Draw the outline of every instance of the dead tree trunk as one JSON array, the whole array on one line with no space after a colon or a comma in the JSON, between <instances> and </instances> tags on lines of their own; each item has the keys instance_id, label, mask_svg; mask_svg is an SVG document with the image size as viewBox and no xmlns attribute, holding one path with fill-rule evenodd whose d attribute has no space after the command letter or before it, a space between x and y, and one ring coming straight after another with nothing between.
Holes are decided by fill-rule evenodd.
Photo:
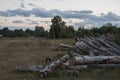
<instances>
[{"instance_id":1,"label":"dead tree trunk","mask_svg":"<svg viewBox=\"0 0 120 80\"><path fill-rule=\"evenodd\" d=\"M111 52L106 49L107 48L102 47L98 47L95 45L90 41L83 39L82 41L84 42L91 47L104 53L106 53L103 55L109 55L116 56L117 54Z\"/></svg>"},{"instance_id":2,"label":"dead tree trunk","mask_svg":"<svg viewBox=\"0 0 120 80\"><path fill-rule=\"evenodd\" d=\"M71 57L67 54L65 55L60 59L53 62L52 63L41 70L40 71L40 77L44 78L46 76L54 70L55 70L55 68L59 66L60 68L61 64L62 64L69 60L70 58Z\"/></svg>"},{"instance_id":3,"label":"dead tree trunk","mask_svg":"<svg viewBox=\"0 0 120 80\"><path fill-rule=\"evenodd\" d=\"M107 47L105 48L112 52L118 55L120 55L120 50L119 50L115 48L111 46L113 45L111 45L106 42L101 38L97 39L96 40L105 46Z\"/></svg>"},{"instance_id":4,"label":"dead tree trunk","mask_svg":"<svg viewBox=\"0 0 120 80\"><path fill-rule=\"evenodd\" d=\"M73 62L75 65L86 64L113 64L111 63L116 64L120 64L120 56L76 56L73 58Z\"/></svg>"},{"instance_id":5,"label":"dead tree trunk","mask_svg":"<svg viewBox=\"0 0 120 80\"><path fill-rule=\"evenodd\" d=\"M102 67L113 68L120 68L120 64L93 64L92 66L98 67Z\"/></svg>"},{"instance_id":6,"label":"dead tree trunk","mask_svg":"<svg viewBox=\"0 0 120 80\"><path fill-rule=\"evenodd\" d=\"M120 50L120 45L119 45L112 41L106 38L103 40L115 48L119 50Z\"/></svg>"}]
</instances>

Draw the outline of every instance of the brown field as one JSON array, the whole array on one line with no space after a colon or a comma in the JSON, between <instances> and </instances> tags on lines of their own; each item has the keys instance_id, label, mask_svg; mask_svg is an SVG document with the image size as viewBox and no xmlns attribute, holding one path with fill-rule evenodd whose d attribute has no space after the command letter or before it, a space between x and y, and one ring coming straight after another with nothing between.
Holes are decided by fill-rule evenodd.
<instances>
[{"instance_id":1,"label":"brown field","mask_svg":"<svg viewBox=\"0 0 120 80\"><path fill-rule=\"evenodd\" d=\"M39 77L37 72L29 73L27 73L17 72L15 69L16 66L26 66L31 65L44 64L44 61L46 57L55 57L59 54L64 54L67 52L59 51L54 51L53 49L57 47L61 43L70 44L72 45L74 43L72 39L60 39L56 40L36 38L3 38L1 39L0 40L0 80L120 80L120 68L113 68L115 69L107 68L94 68L92 67L88 69L84 70L81 71L79 75L80 76L69 75L63 74L63 70L56 70L56 74L50 76L44 79L42 79ZM56 78L58 79L53 79ZM57 77L55 77L56 75Z\"/></svg>"}]
</instances>

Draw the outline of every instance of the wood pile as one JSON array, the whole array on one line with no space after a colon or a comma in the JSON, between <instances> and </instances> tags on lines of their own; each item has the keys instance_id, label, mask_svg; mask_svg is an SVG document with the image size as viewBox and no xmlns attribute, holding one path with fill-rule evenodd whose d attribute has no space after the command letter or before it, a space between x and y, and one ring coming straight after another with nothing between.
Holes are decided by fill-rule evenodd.
<instances>
[{"instance_id":1,"label":"wood pile","mask_svg":"<svg viewBox=\"0 0 120 80\"><path fill-rule=\"evenodd\" d=\"M88 66L86 65L92 64L93 66L108 67L120 67L120 45L117 44L111 40L103 36L102 36L98 38L88 37L80 38L80 40L76 42L74 46L62 44L60 44L60 47L64 48L68 50L68 53L64 55L64 56L59 59L52 62L48 65L44 67L38 67L38 68L34 66L31 67L33 68L28 69L26 70L34 71L38 71L40 72L39 76L43 78L47 76L51 73L57 68L63 68L67 70L68 69L75 69L79 70L83 68L87 68ZM23 70L19 67L15 68L19 71L21 71Z\"/></svg>"}]
</instances>

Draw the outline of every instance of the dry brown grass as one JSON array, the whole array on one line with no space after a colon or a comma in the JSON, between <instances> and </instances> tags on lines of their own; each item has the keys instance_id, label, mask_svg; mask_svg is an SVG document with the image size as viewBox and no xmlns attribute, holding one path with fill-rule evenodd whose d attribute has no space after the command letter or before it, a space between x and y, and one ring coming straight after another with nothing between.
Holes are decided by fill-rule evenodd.
<instances>
[{"instance_id":1,"label":"dry brown grass","mask_svg":"<svg viewBox=\"0 0 120 80\"><path fill-rule=\"evenodd\" d=\"M52 40L48 39L32 38L2 38L4 39L0 39L0 80L54 80L54 77L49 77L45 79L43 79L39 78L38 73L20 73L15 70L15 67L23 65L24 66L31 65L35 64L35 65L39 64L43 64L46 57L53 57L57 55L58 54L62 54L66 52L58 51L57 51L52 50L60 44L60 43L73 44L73 40L71 39L66 39ZM120 80L119 73L120 75L120 69L102 69L103 72L99 74L93 73L95 72L94 69L88 69L81 72L79 77L71 76L66 76L62 74L58 73L59 74L61 74L57 77L59 78L58 80L91 80Z\"/></svg>"},{"instance_id":2,"label":"dry brown grass","mask_svg":"<svg viewBox=\"0 0 120 80\"><path fill-rule=\"evenodd\" d=\"M53 49L59 45L59 43L67 43L71 41L70 39L70 41L65 39L57 40L44 39L36 38L10 38L12 39L8 38L3 38L5 39L0 39L0 80L35 80L38 75L34 76L34 75L29 73L25 74L20 74L16 73L15 68L17 66L21 66L21 65L25 66L30 65L36 64L34 65L41 64L42 64L44 59L47 57L52 57L58 54L61 54L61 52L57 51L59 52L54 51ZM34 79L31 79L32 78Z\"/></svg>"}]
</instances>

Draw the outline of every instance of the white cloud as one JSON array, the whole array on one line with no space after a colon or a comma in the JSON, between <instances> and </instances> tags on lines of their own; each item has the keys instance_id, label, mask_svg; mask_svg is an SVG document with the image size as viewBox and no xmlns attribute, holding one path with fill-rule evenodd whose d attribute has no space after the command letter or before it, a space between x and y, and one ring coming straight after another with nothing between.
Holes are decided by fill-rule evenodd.
<instances>
[{"instance_id":1,"label":"white cloud","mask_svg":"<svg viewBox=\"0 0 120 80\"><path fill-rule=\"evenodd\" d=\"M25 25L27 26L31 26L31 24L33 24L32 26L36 26L34 25L39 24L46 25L48 30L48 26L52 23L50 21L53 16L58 15L62 16L62 17L66 22L69 26L69 24L75 24L73 25L80 27L78 26L90 25L97 26L101 26L106 23L111 23L120 25L120 16L119 16L116 14L112 12L110 12L106 14L102 13L100 16L94 15L93 16L93 11L91 10L74 11L70 10L72 11L68 10L70 11L63 11L55 9L53 10L47 10L43 8L34 8L30 10L20 9L10 10L4 11L0 11L0 16L5 17L14 17L19 16L19 18L22 17L22 19L19 19L22 21L18 21L14 20L13 23L15 23L19 24L17 23L21 24L19 23L23 24L24 21L24 23L24 27ZM9 19L6 20L9 21ZM35 16L30 16L33 15ZM28 18L30 19L25 19ZM24 20L23 22L23 18ZM31 17L33 18L30 18Z\"/></svg>"},{"instance_id":2,"label":"white cloud","mask_svg":"<svg viewBox=\"0 0 120 80\"><path fill-rule=\"evenodd\" d=\"M25 8L25 4L23 3L21 3L21 8Z\"/></svg>"},{"instance_id":3,"label":"white cloud","mask_svg":"<svg viewBox=\"0 0 120 80\"><path fill-rule=\"evenodd\" d=\"M14 23L25 23L21 20L16 20L14 21L12 22Z\"/></svg>"},{"instance_id":4,"label":"white cloud","mask_svg":"<svg viewBox=\"0 0 120 80\"><path fill-rule=\"evenodd\" d=\"M29 6L36 7L36 5L32 3L28 3Z\"/></svg>"}]
</instances>

